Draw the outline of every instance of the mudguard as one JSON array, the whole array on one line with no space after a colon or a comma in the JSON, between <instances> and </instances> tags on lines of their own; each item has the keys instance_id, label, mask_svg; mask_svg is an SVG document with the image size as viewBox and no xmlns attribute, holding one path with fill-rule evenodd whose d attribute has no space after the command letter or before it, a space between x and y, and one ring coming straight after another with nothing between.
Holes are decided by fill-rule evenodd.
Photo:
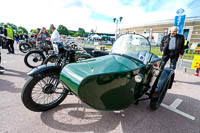
<instances>
[{"instance_id":1,"label":"mudguard","mask_svg":"<svg viewBox=\"0 0 200 133\"><path fill-rule=\"evenodd\" d=\"M27 75L29 76L36 77L40 77L47 73L55 72L59 74L61 71L61 67L54 64L46 64L48 65L43 65L35 68L30 71Z\"/></svg>"},{"instance_id":2,"label":"mudguard","mask_svg":"<svg viewBox=\"0 0 200 133\"><path fill-rule=\"evenodd\" d=\"M170 84L168 88L169 89L171 89L174 79L174 74L175 76L174 71L175 70L167 68L163 70L159 77L158 81L156 83L158 84L156 86L157 90L155 91L160 91L164 86L166 82L170 80Z\"/></svg>"}]
</instances>

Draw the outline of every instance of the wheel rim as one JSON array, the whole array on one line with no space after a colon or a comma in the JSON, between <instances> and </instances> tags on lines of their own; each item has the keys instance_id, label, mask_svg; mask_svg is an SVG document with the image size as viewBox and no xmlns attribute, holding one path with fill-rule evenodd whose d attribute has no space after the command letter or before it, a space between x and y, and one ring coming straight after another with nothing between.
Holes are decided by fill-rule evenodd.
<instances>
[{"instance_id":1,"label":"wheel rim","mask_svg":"<svg viewBox=\"0 0 200 133\"><path fill-rule=\"evenodd\" d=\"M55 76L48 76L44 78L37 82L37 83L34 87L32 91L31 96L32 100L37 104L42 105L48 105L48 106L57 102L64 94L68 92L68 90L64 88L64 87L59 81L59 76L57 75L53 75Z\"/></svg>"},{"instance_id":2,"label":"wheel rim","mask_svg":"<svg viewBox=\"0 0 200 133\"><path fill-rule=\"evenodd\" d=\"M22 51L27 52L29 50L29 46L25 45L22 45L21 48Z\"/></svg>"},{"instance_id":3,"label":"wheel rim","mask_svg":"<svg viewBox=\"0 0 200 133\"><path fill-rule=\"evenodd\" d=\"M32 53L28 56L27 61L30 66L36 67L40 65L42 65L42 64L44 60L43 56L39 53Z\"/></svg>"}]
</instances>

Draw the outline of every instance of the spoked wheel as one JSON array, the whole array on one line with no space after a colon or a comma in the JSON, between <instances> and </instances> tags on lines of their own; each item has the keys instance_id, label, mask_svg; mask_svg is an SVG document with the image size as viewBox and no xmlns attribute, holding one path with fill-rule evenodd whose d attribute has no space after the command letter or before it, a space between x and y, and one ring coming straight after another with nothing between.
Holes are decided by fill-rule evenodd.
<instances>
[{"instance_id":1,"label":"spoked wheel","mask_svg":"<svg viewBox=\"0 0 200 133\"><path fill-rule=\"evenodd\" d=\"M53 55L55 56L50 56L45 59L43 64L55 64L57 62L58 56L59 55Z\"/></svg>"},{"instance_id":2,"label":"spoked wheel","mask_svg":"<svg viewBox=\"0 0 200 133\"><path fill-rule=\"evenodd\" d=\"M25 43L20 43L19 46L19 50L24 53L28 53L26 52L30 51L31 47L29 44Z\"/></svg>"},{"instance_id":3,"label":"spoked wheel","mask_svg":"<svg viewBox=\"0 0 200 133\"><path fill-rule=\"evenodd\" d=\"M24 62L28 67L33 68L37 67L38 66L42 65L45 59L45 58L44 54L40 51L31 51L27 53L24 58Z\"/></svg>"},{"instance_id":4,"label":"spoked wheel","mask_svg":"<svg viewBox=\"0 0 200 133\"><path fill-rule=\"evenodd\" d=\"M22 91L22 101L25 106L29 109L33 111L38 111L36 112L42 111L46 111L55 107L61 103L69 93L68 89L64 88L64 87L59 81L59 74L53 73L51 74L46 74L45 76L41 77L34 78L32 77L28 80L24 87Z\"/></svg>"},{"instance_id":5,"label":"spoked wheel","mask_svg":"<svg viewBox=\"0 0 200 133\"><path fill-rule=\"evenodd\" d=\"M150 102L150 108L153 110L155 110L159 108L161 103L162 103L163 100L167 92L170 81L169 79L165 84L162 89L162 91L161 91L159 96L155 98L152 98Z\"/></svg>"}]
</instances>

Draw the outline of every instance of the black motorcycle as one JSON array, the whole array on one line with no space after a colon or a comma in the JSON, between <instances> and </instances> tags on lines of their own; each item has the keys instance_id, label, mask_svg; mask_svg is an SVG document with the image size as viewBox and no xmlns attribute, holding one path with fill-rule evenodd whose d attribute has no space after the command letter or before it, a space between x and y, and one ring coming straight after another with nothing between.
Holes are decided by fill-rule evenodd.
<instances>
[{"instance_id":1,"label":"black motorcycle","mask_svg":"<svg viewBox=\"0 0 200 133\"><path fill-rule=\"evenodd\" d=\"M53 48L51 44L49 43L51 42L46 41L44 42L40 41L42 42L37 42L36 48L31 50L25 55L24 59L24 63L30 68L34 68L43 64L43 63L46 58L46 56L51 52L49 51L54 49Z\"/></svg>"},{"instance_id":2,"label":"black motorcycle","mask_svg":"<svg viewBox=\"0 0 200 133\"><path fill-rule=\"evenodd\" d=\"M71 48L75 49L75 55L76 55L73 60L74 61L79 61L79 60L91 58L96 57L104 56L110 54L107 52L102 50L98 50L90 47L81 47L75 43L68 43L70 44L66 44L65 48L68 49L68 48L71 49ZM53 44L53 48L54 50L53 54L48 55L43 63L44 64L56 63L56 64L61 62L62 58L66 57L65 56L65 52L61 49L59 48L64 46L63 45L62 43L56 43L58 44Z\"/></svg>"},{"instance_id":3,"label":"black motorcycle","mask_svg":"<svg viewBox=\"0 0 200 133\"><path fill-rule=\"evenodd\" d=\"M25 40L19 43L19 49L22 53L26 53L30 51L32 49L36 48L36 40L33 38L28 39L30 40Z\"/></svg>"}]
</instances>

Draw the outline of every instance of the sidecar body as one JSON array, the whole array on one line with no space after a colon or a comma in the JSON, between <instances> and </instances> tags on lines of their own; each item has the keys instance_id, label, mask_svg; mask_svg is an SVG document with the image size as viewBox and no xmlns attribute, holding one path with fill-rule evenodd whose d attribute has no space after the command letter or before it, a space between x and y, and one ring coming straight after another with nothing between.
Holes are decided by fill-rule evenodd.
<instances>
[{"instance_id":1,"label":"sidecar body","mask_svg":"<svg viewBox=\"0 0 200 133\"><path fill-rule=\"evenodd\" d=\"M156 64L157 66L159 61L160 63L160 58L154 54L150 52L151 47L148 40L142 36L135 34L128 34L120 37L115 43L109 55L104 56L80 61L76 63L71 63L65 66L62 70L60 77L61 82L75 95L83 101L83 102L96 109L103 110L119 110L127 108L130 105L135 102L149 90L151 90L153 86L158 86L156 85L150 85L152 81L153 73ZM139 41L136 39L140 39L140 44L135 43ZM158 81L157 79L153 81Z\"/></svg>"}]
</instances>

